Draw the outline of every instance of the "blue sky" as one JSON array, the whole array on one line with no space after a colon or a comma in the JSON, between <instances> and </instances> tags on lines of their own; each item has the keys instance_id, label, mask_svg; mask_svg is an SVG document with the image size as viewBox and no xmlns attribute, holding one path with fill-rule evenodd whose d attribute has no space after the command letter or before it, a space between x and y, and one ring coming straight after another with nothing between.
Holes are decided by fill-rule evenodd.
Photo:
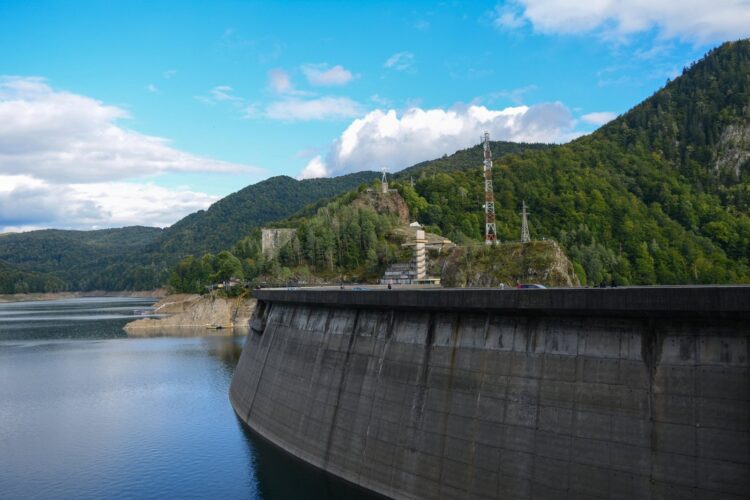
<instances>
[{"instance_id":1,"label":"blue sky","mask_svg":"<svg viewBox=\"0 0 750 500\"><path fill-rule=\"evenodd\" d=\"M683 1L651 0L522 0L507 2L331 2L16 1L0 2L0 194L0 232L41 228L97 228L139 224L164 226L246 185L274 175L308 177L387 167L392 171L475 144L482 129L490 130L493 139L564 142L592 130L650 95L684 67L721 42L750 36L750 0Z\"/></svg>"}]
</instances>

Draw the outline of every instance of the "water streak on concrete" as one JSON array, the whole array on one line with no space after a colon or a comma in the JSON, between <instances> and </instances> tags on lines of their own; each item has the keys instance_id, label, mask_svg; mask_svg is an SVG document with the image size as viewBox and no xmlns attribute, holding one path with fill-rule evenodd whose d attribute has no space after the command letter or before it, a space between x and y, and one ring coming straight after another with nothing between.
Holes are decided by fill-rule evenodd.
<instances>
[{"instance_id":1,"label":"water streak on concrete","mask_svg":"<svg viewBox=\"0 0 750 500\"><path fill-rule=\"evenodd\" d=\"M288 452L313 465L383 495L406 498L742 498L750 493L750 287L656 287L648 288L541 290L260 290L255 324L262 325L249 335L230 388L230 398L237 413L256 432Z\"/></svg>"}]
</instances>

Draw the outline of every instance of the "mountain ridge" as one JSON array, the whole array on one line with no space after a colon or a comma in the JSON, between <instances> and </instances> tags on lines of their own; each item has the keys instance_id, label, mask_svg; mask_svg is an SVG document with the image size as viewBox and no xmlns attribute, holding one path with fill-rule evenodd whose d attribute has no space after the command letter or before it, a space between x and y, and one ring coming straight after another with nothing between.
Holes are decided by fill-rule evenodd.
<instances>
[{"instance_id":1,"label":"mountain ridge","mask_svg":"<svg viewBox=\"0 0 750 500\"><path fill-rule=\"evenodd\" d=\"M616 283L626 284L749 283L750 275L750 162L743 131L750 126L750 41L744 40L720 45L638 105L595 132L563 145L527 149L495 158L493 176L497 233L502 242L520 239L520 208L523 200L529 205L532 238L558 240L584 284ZM404 174L395 174L390 186L397 189L409 206L412 217L455 242L469 244L482 241L484 191L481 148L477 146L411 168ZM353 214L330 212L349 195L330 206L321 201L317 216L308 212L291 220L300 227L300 247L306 247L306 226L317 227L315 252L319 253L322 239L328 263L314 257L304 261L323 272L345 274L353 270L347 262L361 262L367 253L384 247L379 233L360 243L359 255L341 246L350 230ZM734 178L715 168L716 160L726 156L727 135L741 136L732 145ZM263 269L252 252L242 253L255 245L248 241L236 249L240 257L253 263L245 267L246 276ZM375 275L384 263L367 257L369 275ZM319 221L321 214L339 233L328 235ZM283 261L265 266L288 274Z\"/></svg>"},{"instance_id":2,"label":"mountain ridge","mask_svg":"<svg viewBox=\"0 0 750 500\"><path fill-rule=\"evenodd\" d=\"M684 70L683 74L616 119L588 135L562 145L514 145L492 142L495 161L494 184L498 235L503 242L517 239L520 226L519 210L522 199L530 206L531 236L557 239L570 257L582 282L594 283L614 281L623 284L719 283L750 282L750 117L750 40L724 43ZM482 240L484 198L480 146L473 146L450 155L420 163L393 175L392 187L397 187L409 206L412 216L454 241L470 243ZM269 214L261 203L255 205L257 218L249 225L240 220L245 212L226 198L217 203L212 218L203 213L192 214L161 234L148 262L133 256L139 274L151 272L163 277L181 248L197 253L226 249L249 232L249 228L279 220L309 217L348 190L333 178L339 192L320 196L294 212L286 203L291 197L271 199L271 205L290 209ZM371 172L346 176L349 190L380 175ZM277 184L283 187L294 179L279 177L269 184L258 183L239 192L258 186L259 195L268 195L262 188ZM218 229L212 222L229 214L232 223ZM123 262L108 263L111 273L123 273ZM0 238L0 260L4 259L3 246L8 236Z\"/></svg>"}]
</instances>

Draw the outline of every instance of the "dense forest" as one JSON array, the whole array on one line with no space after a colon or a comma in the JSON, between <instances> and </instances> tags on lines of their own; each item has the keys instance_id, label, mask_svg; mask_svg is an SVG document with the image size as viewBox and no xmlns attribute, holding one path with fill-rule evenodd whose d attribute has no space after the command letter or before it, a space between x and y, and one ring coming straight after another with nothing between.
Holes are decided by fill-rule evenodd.
<instances>
[{"instance_id":1,"label":"dense forest","mask_svg":"<svg viewBox=\"0 0 750 500\"><path fill-rule=\"evenodd\" d=\"M19 269L4 262L0 262L0 294L8 294L38 292L57 292L66 290L66 284L60 279L48 274L25 271Z\"/></svg>"},{"instance_id":2,"label":"dense forest","mask_svg":"<svg viewBox=\"0 0 750 500\"><path fill-rule=\"evenodd\" d=\"M531 236L557 239L582 273L583 282L596 283L613 279L622 284L727 283L750 281L750 40L723 44L631 111L592 134L559 147L508 155L495 163L494 184L499 237L504 240L519 239L520 217L518 213L523 199L531 207ZM405 182L399 187L420 221L440 229L453 241L469 241L481 238L481 172L479 168L418 177L413 191Z\"/></svg>"},{"instance_id":3,"label":"dense forest","mask_svg":"<svg viewBox=\"0 0 750 500\"><path fill-rule=\"evenodd\" d=\"M477 145L466 149L458 151L451 155L446 155L437 159L421 162L398 172L397 177L407 180L413 176L424 176L436 174L442 172L452 172L477 168L477 158L482 158L482 145ZM518 143L503 141L492 141L492 147L493 155L497 158L510 154L519 154L527 151L551 149L554 145L538 143Z\"/></svg>"},{"instance_id":4,"label":"dense forest","mask_svg":"<svg viewBox=\"0 0 750 500\"><path fill-rule=\"evenodd\" d=\"M291 282L318 283L345 280L377 280L387 263L408 258L409 252L401 248L402 239L393 237L392 231L400 222L397 214L386 212L380 213L369 206L354 202L367 186L363 185L358 189L345 194L317 209L313 216L298 216L277 222L277 226L296 228L296 234L287 242L272 259L261 251L260 230L256 230L236 243L230 250L214 255L209 253L200 258L189 257L183 260L170 275L169 286L175 291L197 293L204 291L209 284L232 277L249 280L258 284L282 284Z\"/></svg>"},{"instance_id":5,"label":"dense forest","mask_svg":"<svg viewBox=\"0 0 750 500\"><path fill-rule=\"evenodd\" d=\"M65 290L117 289L137 289L143 287L154 288L159 285L153 276L159 273L159 268L144 255L143 249L157 240L163 231L158 228L134 226L125 228L88 231L45 230L3 235L0 239L0 261L19 271L41 273L62 283ZM43 286L33 285L26 279L29 291L49 291ZM5 272L0 271L0 279L6 280ZM162 262L161 266L166 267L174 263Z\"/></svg>"},{"instance_id":6,"label":"dense forest","mask_svg":"<svg viewBox=\"0 0 750 500\"><path fill-rule=\"evenodd\" d=\"M531 209L531 237L557 239L569 256L582 283L655 284L750 282L750 41L723 44L635 108L594 133L562 146L527 145L516 152L503 155L507 144L492 143L496 158L494 176L498 235L503 242L520 239L520 207L523 199ZM477 146L437 160L416 165L397 174L390 186L397 188L409 206L412 218L459 244L479 243L483 231L481 149ZM285 276L289 274L291 256L322 271L320 262L328 262L329 273L349 274L360 269L363 263L374 273L378 263L383 268L382 250L385 233L376 232L370 245L360 242L360 252L355 259L343 258L341 229L328 208L320 205L305 210L306 222L297 222L300 238L285 249L276 261L263 263ZM304 252L305 228L318 224L340 229L316 234L316 258ZM255 257L235 247L237 256L256 262ZM353 236L359 230L348 228Z\"/></svg>"},{"instance_id":7,"label":"dense forest","mask_svg":"<svg viewBox=\"0 0 750 500\"><path fill-rule=\"evenodd\" d=\"M299 181L287 176L276 176L247 187L218 201L205 211L199 211L184 218L165 230L163 235L158 242L160 252L197 255L207 252L218 252L229 247L252 229L270 221L286 218L308 205L320 200L327 199L355 188L361 184L370 182L380 174L365 171L333 178L311 179Z\"/></svg>"}]
</instances>

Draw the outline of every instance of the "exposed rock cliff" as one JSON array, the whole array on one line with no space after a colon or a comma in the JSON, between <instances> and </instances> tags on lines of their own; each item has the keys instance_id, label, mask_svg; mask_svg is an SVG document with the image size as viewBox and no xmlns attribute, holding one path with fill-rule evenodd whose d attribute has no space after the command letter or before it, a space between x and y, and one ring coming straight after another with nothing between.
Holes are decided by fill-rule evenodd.
<instances>
[{"instance_id":1,"label":"exposed rock cliff","mask_svg":"<svg viewBox=\"0 0 750 500\"><path fill-rule=\"evenodd\" d=\"M369 207L381 214L390 213L398 216L401 223L408 224L410 215L408 206L405 201L396 190L383 193L371 190L362 192L351 204L352 207Z\"/></svg>"},{"instance_id":2,"label":"exposed rock cliff","mask_svg":"<svg viewBox=\"0 0 750 500\"><path fill-rule=\"evenodd\" d=\"M231 333L231 327L247 327L256 303L255 299L241 298L225 298L212 295L203 296L182 294L167 296L155 305L155 313L164 313L172 315L160 319L146 318L140 319L127 324L124 328L128 335L183 334L179 329L192 328L198 328L206 331L207 326L222 327L216 332L225 333Z\"/></svg>"},{"instance_id":3,"label":"exposed rock cliff","mask_svg":"<svg viewBox=\"0 0 750 500\"><path fill-rule=\"evenodd\" d=\"M513 286L517 283L538 283L547 286L563 287L580 286L580 282L574 271L572 263L554 240L525 243L505 243L495 246L478 245L469 247L457 247L447 258L437 261L441 268L441 282L445 287L496 287L502 283Z\"/></svg>"},{"instance_id":4,"label":"exposed rock cliff","mask_svg":"<svg viewBox=\"0 0 750 500\"><path fill-rule=\"evenodd\" d=\"M742 123L728 125L722 133L718 143L717 156L714 167L718 174L735 181L740 179L743 166L750 164L750 125Z\"/></svg>"}]
</instances>

